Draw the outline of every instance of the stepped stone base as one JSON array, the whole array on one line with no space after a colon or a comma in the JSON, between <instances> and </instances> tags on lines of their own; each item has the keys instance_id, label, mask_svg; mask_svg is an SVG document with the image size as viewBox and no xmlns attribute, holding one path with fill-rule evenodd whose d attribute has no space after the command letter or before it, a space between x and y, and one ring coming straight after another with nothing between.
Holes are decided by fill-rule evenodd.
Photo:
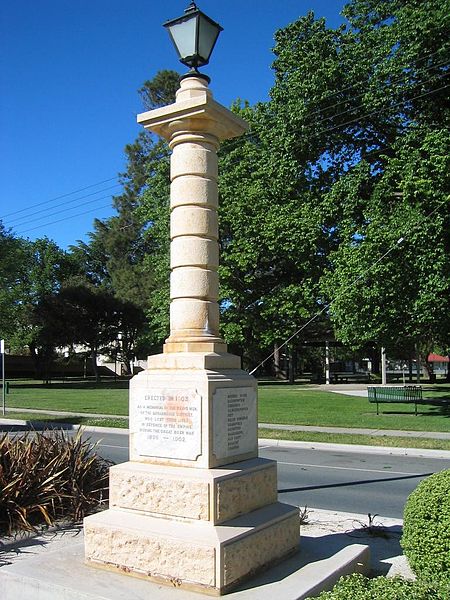
<instances>
[{"instance_id":1,"label":"stepped stone base","mask_svg":"<svg viewBox=\"0 0 450 600\"><path fill-rule=\"evenodd\" d=\"M88 563L100 567L124 572L130 575L215 595L223 594L236 586L245 578L297 551L299 538L298 509L281 503L275 503L218 525L205 521L181 521L163 519L121 509L112 509L86 518L84 526L85 532L85 556Z\"/></svg>"},{"instance_id":2,"label":"stepped stone base","mask_svg":"<svg viewBox=\"0 0 450 600\"><path fill-rule=\"evenodd\" d=\"M149 368L133 378L130 385L130 461L110 468L110 510L85 518L85 558L89 565L212 595L221 595L236 587L245 579L297 552L299 540L299 517L297 508L277 502L277 483L276 462L258 458L257 431L257 385L255 379L239 368L239 358L229 353L207 352L169 352L149 358Z\"/></svg>"},{"instance_id":3,"label":"stepped stone base","mask_svg":"<svg viewBox=\"0 0 450 600\"><path fill-rule=\"evenodd\" d=\"M113 466L110 470L110 508L140 511L153 516L211 521L214 525L277 502L277 470L275 461L257 458L215 469L197 469L178 467L167 468L166 466L129 462Z\"/></svg>"}]
</instances>

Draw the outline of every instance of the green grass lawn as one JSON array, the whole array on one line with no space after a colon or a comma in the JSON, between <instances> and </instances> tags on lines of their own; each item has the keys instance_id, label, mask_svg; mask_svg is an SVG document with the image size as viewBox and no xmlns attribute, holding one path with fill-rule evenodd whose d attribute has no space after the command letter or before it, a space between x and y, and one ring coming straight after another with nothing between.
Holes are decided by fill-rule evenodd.
<instances>
[{"instance_id":1,"label":"green grass lawn","mask_svg":"<svg viewBox=\"0 0 450 600\"><path fill-rule=\"evenodd\" d=\"M368 402L367 398L350 396L306 388L300 385L259 385L259 420L263 423L271 423L328 426L427 431L450 431L450 407L419 405L419 415L415 417L413 406L401 404L380 404L381 414L377 417L375 405ZM110 415L128 415L128 381L109 382L98 384L80 381L63 383L59 382L46 386L32 380L26 381L11 381L11 392L6 399L7 406L19 409L28 408L74 412L100 413ZM424 396L445 397L450 398L450 385L440 385L424 391Z\"/></svg>"},{"instance_id":2,"label":"green grass lawn","mask_svg":"<svg viewBox=\"0 0 450 600\"><path fill-rule=\"evenodd\" d=\"M450 431L450 407L419 405L418 416L414 416L414 406L403 404L380 404L380 415L376 416L376 407L367 398L343 395L320 390L304 389L300 386L272 385L259 387L259 421L263 423L297 424L306 425L410 430L425 431ZM433 389L424 393L424 397L433 394L434 397L450 397L450 386L440 386L438 392Z\"/></svg>"},{"instance_id":3,"label":"green grass lawn","mask_svg":"<svg viewBox=\"0 0 450 600\"><path fill-rule=\"evenodd\" d=\"M76 412L98 413L112 415L128 415L128 381L110 381L98 384L91 381L83 381L83 380L53 383L47 386L32 380L18 380L10 382L10 392L6 398L7 407Z\"/></svg>"},{"instance_id":4,"label":"green grass lawn","mask_svg":"<svg viewBox=\"0 0 450 600\"><path fill-rule=\"evenodd\" d=\"M315 432L291 431L259 428L259 438L300 441L306 442L319 443L351 444L390 447L432 449L450 451L450 440L443 440L428 438L400 437L384 436L370 436L370 435Z\"/></svg>"}]
</instances>

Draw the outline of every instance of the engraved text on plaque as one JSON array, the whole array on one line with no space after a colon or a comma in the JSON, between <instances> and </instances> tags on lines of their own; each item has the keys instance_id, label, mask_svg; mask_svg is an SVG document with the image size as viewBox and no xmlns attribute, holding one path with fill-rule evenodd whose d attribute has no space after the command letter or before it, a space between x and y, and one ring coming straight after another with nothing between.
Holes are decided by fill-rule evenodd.
<instances>
[{"instance_id":1,"label":"engraved text on plaque","mask_svg":"<svg viewBox=\"0 0 450 600\"><path fill-rule=\"evenodd\" d=\"M216 458L220 459L256 451L257 445L256 400L256 390L251 387L231 387L217 389L213 398L213 408L214 428L213 451Z\"/></svg>"},{"instance_id":2,"label":"engraved text on plaque","mask_svg":"<svg viewBox=\"0 0 450 600\"><path fill-rule=\"evenodd\" d=\"M167 389L154 389L148 390L143 390L136 400L133 417L130 423L137 453L142 456L149 456L192 460L196 460L201 453L201 397L195 390Z\"/></svg>"}]
</instances>

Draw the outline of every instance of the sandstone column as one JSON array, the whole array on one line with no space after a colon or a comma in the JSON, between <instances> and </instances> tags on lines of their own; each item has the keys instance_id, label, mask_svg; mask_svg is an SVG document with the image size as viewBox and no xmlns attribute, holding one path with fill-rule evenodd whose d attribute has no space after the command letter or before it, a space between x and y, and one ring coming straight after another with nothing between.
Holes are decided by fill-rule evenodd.
<instances>
[{"instance_id":1,"label":"sandstone column","mask_svg":"<svg viewBox=\"0 0 450 600\"><path fill-rule=\"evenodd\" d=\"M240 369L240 358L230 354L219 334L218 282L217 151L220 140L239 136L247 129L244 121L213 100L205 79L192 76L183 79L174 104L138 115L138 123L168 140L171 148L171 284L170 335L165 344L163 354L149 357L147 369L132 379L130 386L130 462L110 468L110 510L85 518L85 554L89 564L211 594L224 594L247 577L296 550L299 536L298 509L277 502L276 462L258 458L257 435L257 388L255 379Z\"/></svg>"}]
</instances>

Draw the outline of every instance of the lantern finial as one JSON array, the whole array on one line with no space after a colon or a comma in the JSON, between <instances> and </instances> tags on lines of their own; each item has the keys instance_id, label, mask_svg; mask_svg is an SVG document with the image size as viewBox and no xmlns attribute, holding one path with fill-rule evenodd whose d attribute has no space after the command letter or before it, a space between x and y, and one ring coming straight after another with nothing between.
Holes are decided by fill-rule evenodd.
<instances>
[{"instance_id":1,"label":"lantern finial","mask_svg":"<svg viewBox=\"0 0 450 600\"><path fill-rule=\"evenodd\" d=\"M199 73L198 68L208 64L213 49L219 35L223 28L199 9L194 1L192 1L182 16L168 21L164 25L167 29L177 51L180 61L191 69L185 76L199 76L209 80L207 76Z\"/></svg>"}]
</instances>

